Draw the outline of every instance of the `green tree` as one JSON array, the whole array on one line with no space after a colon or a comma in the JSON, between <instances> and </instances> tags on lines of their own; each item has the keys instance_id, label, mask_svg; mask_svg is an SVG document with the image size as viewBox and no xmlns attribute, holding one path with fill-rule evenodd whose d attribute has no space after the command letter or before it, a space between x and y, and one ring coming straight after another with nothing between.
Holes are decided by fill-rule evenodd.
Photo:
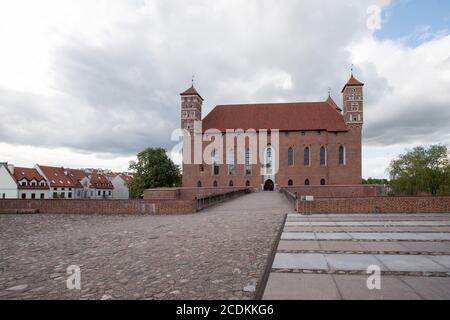
<instances>
[{"instance_id":1,"label":"green tree","mask_svg":"<svg viewBox=\"0 0 450 320\"><path fill-rule=\"evenodd\" d=\"M392 161L388 170L391 178L391 186L394 192L410 194L416 194L420 192L426 192L435 195L450 193L450 164L448 156L448 150L446 146L440 145L433 145L428 147L420 146L413 149L402 155L397 159Z\"/></svg>"},{"instance_id":2,"label":"green tree","mask_svg":"<svg viewBox=\"0 0 450 320\"><path fill-rule=\"evenodd\" d=\"M368 178L367 180L363 179L363 184L368 185L385 185L389 184L389 181L386 179Z\"/></svg>"},{"instance_id":3,"label":"green tree","mask_svg":"<svg viewBox=\"0 0 450 320\"><path fill-rule=\"evenodd\" d=\"M133 180L129 183L128 187L132 198L140 198L146 188L147 189L169 187L176 187L181 185L181 179L180 168L176 165L173 162L167 155L166 151L161 148L148 148L137 154L138 162L130 161L129 168L134 174Z\"/></svg>"}]
</instances>

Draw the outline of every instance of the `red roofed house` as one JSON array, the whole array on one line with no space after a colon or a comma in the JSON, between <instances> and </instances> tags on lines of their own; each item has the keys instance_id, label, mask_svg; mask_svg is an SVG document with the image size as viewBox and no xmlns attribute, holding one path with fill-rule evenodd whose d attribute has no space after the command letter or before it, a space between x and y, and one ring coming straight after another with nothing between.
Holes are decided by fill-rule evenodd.
<instances>
[{"instance_id":1,"label":"red roofed house","mask_svg":"<svg viewBox=\"0 0 450 320\"><path fill-rule=\"evenodd\" d=\"M36 169L32 168L15 167L14 165L3 163L0 166L0 199L49 199L49 186L44 178Z\"/></svg>"},{"instance_id":2,"label":"red roofed house","mask_svg":"<svg viewBox=\"0 0 450 320\"><path fill-rule=\"evenodd\" d=\"M54 198L72 199L76 198L76 190L80 187L78 183L72 180L67 170L62 167L55 167L36 165L35 168L45 179L47 183L50 187L50 198L56 199Z\"/></svg>"},{"instance_id":3,"label":"red roofed house","mask_svg":"<svg viewBox=\"0 0 450 320\"><path fill-rule=\"evenodd\" d=\"M131 182L132 178L133 177L129 174L125 173L118 173L110 172L104 175L111 181L111 182L114 188L113 193L113 198L118 199L129 199L129 191L128 186L127 184Z\"/></svg>"},{"instance_id":4,"label":"red roofed house","mask_svg":"<svg viewBox=\"0 0 450 320\"><path fill-rule=\"evenodd\" d=\"M202 109L203 99L193 86L181 94L181 126L190 134L191 150L184 145L184 152L189 154L184 154L183 165L183 187L208 187L249 186L272 190L277 186L300 185L356 185L362 183L361 151L362 147L361 139L363 123L363 84L354 78L353 74L342 90L343 98L343 105L341 109L329 95L326 101L314 102L274 103L234 105L217 105L202 121ZM243 129L246 133L253 128L259 138L268 129L267 144L255 151L247 138L245 144L245 150L238 150L241 146L235 141L232 147L223 142L223 150L210 149L209 145L213 142L204 142L202 147L205 154L199 163L194 156L194 139L200 135L200 139L207 137L205 132L213 129L224 134L229 130ZM279 144L272 146L273 138L271 133L279 130ZM268 168L274 167L275 161L279 171L273 172ZM202 128L201 132L195 126L201 122ZM211 159L204 159L210 155Z\"/></svg>"},{"instance_id":5,"label":"red roofed house","mask_svg":"<svg viewBox=\"0 0 450 320\"><path fill-rule=\"evenodd\" d=\"M114 186L104 174L99 172L99 170L91 169L86 171L87 174L90 181L90 187L91 193L89 197L92 198L113 198L113 194Z\"/></svg>"}]
</instances>

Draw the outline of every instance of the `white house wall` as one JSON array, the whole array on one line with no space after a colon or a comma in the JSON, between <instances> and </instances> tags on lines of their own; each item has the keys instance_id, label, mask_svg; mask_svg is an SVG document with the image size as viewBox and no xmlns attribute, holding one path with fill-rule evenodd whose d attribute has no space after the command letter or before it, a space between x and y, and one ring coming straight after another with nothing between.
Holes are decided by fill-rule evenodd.
<instances>
[{"instance_id":1,"label":"white house wall","mask_svg":"<svg viewBox=\"0 0 450 320\"><path fill-rule=\"evenodd\" d=\"M113 193L113 197L116 199L128 199L129 197L129 191L126 185L124 180L119 176L117 176L111 181L114 187Z\"/></svg>"},{"instance_id":2,"label":"white house wall","mask_svg":"<svg viewBox=\"0 0 450 320\"><path fill-rule=\"evenodd\" d=\"M17 199L18 197L18 188L16 183L9 172L9 171L5 166L1 165L0 166L0 199L4 198L7 199Z\"/></svg>"}]
</instances>

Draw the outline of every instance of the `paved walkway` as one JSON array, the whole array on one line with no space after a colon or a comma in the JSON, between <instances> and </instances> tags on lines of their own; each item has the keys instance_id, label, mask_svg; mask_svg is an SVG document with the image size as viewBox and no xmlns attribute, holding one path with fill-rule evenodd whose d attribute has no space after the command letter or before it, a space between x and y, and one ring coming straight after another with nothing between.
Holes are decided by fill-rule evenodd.
<instances>
[{"instance_id":1,"label":"paved walkway","mask_svg":"<svg viewBox=\"0 0 450 320\"><path fill-rule=\"evenodd\" d=\"M264 295L264 299L288 299L292 300L309 299L450 299L450 214L378 215L324 215L302 216L295 214L289 214L274 261ZM367 271L369 266L377 266L381 272L381 289L369 290L367 284L368 276Z\"/></svg>"},{"instance_id":2,"label":"paved walkway","mask_svg":"<svg viewBox=\"0 0 450 320\"><path fill-rule=\"evenodd\" d=\"M286 213L291 210L282 193L257 193L244 196L197 214L174 216L132 216L56 215L0 215L0 299L208 299L254 299L256 286L263 274L272 247ZM66 288L67 268L73 264L81 267L81 290L70 291Z\"/></svg>"}]
</instances>

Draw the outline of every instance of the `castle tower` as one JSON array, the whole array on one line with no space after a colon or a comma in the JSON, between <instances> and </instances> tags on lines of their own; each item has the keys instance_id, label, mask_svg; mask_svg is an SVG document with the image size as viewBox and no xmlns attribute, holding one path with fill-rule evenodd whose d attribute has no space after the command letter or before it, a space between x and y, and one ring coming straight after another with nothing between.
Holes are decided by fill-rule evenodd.
<instances>
[{"instance_id":1,"label":"castle tower","mask_svg":"<svg viewBox=\"0 0 450 320\"><path fill-rule=\"evenodd\" d=\"M186 130L193 131L194 129L194 121L201 121L202 115L202 107L203 99L194 87L194 84L188 89L180 94L181 98L181 128Z\"/></svg>"},{"instance_id":2,"label":"castle tower","mask_svg":"<svg viewBox=\"0 0 450 320\"><path fill-rule=\"evenodd\" d=\"M363 114L363 88L364 84L357 80L352 73L351 77L344 87L342 91L343 95L343 115L346 123L349 125L362 127L364 121Z\"/></svg>"},{"instance_id":3,"label":"castle tower","mask_svg":"<svg viewBox=\"0 0 450 320\"><path fill-rule=\"evenodd\" d=\"M362 184L362 130L364 121L363 112L363 88L364 84L356 79L352 72L350 79L345 85L342 91L343 97L343 116L349 130L349 138L345 147L346 157L348 159L347 166L352 173L351 176L356 178L354 181L350 181L351 184Z\"/></svg>"}]
</instances>

